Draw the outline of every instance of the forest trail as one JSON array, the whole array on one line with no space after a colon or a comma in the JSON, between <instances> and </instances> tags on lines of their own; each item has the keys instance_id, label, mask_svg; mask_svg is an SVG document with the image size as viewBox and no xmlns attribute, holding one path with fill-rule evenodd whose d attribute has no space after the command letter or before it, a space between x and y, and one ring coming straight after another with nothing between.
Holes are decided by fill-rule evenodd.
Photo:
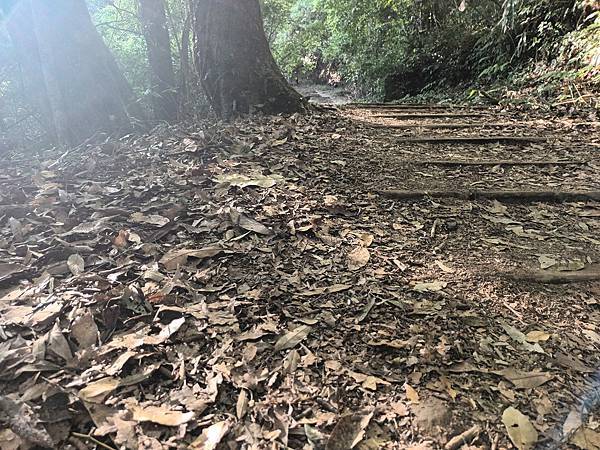
<instances>
[{"instance_id":1,"label":"forest trail","mask_svg":"<svg viewBox=\"0 0 600 450\"><path fill-rule=\"evenodd\" d=\"M67 152L42 152L37 158L13 157L0 161L0 377L5 383L2 394L30 404L55 443L70 434L72 442L101 441L106 448L162 448L183 442L199 449L220 441L227 448L279 448L376 449L510 449L509 434L525 448L570 448L565 441L588 449L600 436L587 419L599 400L600 294L600 162L597 118L559 118L535 112L440 105L381 106L348 104L305 116L245 119L221 126L207 121L191 129L161 127L148 136L93 141ZM21 439L3 431L0 444Z\"/></svg>"}]
</instances>

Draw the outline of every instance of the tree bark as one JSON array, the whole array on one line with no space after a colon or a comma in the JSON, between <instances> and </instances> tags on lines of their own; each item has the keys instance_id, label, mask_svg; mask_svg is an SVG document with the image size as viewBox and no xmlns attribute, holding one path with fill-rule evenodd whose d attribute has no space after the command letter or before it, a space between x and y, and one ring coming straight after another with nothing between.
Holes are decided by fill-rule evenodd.
<instances>
[{"instance_id":1,"label":"tree bark","mask_svg":"<svg viewBox=\"0 0 600 450\"><path fill-rule=\"evenodd\" d=\"M136 111L130 87L92 22L84 0L21 0L14 7L8 19L7 27L21 65L26 90L35 108L40 112L52 138L61 144L76 145L97 132L124 132L131 129L130 112Z\"/></svg>"},{"instance_id":2,"label":"tree bark","mask_svg":"<svg viewBox=\"0 0 600 450\"><path fill-rule=\"evenodd\" d=\"M196 61L204 89L216 113L224 118L250 113L258 110L268 114L292 113L304 110L305 103L302 97L288 84L277 65L272 55L265 35L259 0L199 0L195 7Z\"/></svg>"},{"instance_id":3,"label":"tree bark","mask_svg":"<svg viewBox=\"0 0 600 450\"><path fill-rule=\"evenodd\" d=\"M151 75L151 90L153 111L156 119L170 122L176 119L177 113L177 98L175 88L176 84L172 58L170 36L167 23L164 0L138 0L138 12L141 25L146 44Z\"/></svg>"}]
</instances>

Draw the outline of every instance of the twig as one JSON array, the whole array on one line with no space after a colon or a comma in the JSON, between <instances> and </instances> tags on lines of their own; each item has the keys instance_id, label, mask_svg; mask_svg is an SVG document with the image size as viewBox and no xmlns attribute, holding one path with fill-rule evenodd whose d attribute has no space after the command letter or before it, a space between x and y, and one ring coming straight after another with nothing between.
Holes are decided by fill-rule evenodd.
<instances>
[{"instance_id":1,"label":"twig","mask_svg":"<svg viewBox=\"0 0 600 450\"><path fill-rule=\"evenodd\" d=\"M115 448L108 445L100 441L88 434L84 434L75 432L72 432L71 435L78 438L85 439L89 440L102 447L108 450L116 450Z\"/></svg>"},{"instance_id":2,"label":"twig","mask_svg":"<svg viewBox=\"0 0 600 450\"><path fill-rule=\"evenodd\" d=\"M459 448L464 444L468 444L481 433L481 429L479 425L475 425L475 426L456 436L446 443L444 450L455 450Z\"/></svg>"}]
</instances>

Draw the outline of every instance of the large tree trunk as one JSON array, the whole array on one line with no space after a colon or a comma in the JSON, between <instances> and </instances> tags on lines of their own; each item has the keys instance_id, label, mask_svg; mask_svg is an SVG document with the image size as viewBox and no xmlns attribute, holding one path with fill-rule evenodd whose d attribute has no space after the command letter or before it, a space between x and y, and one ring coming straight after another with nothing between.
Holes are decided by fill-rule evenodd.
<instances>
[{"instance_id":1,"label":"large tree trunk","mask_svg":"<svg viewBox=\"0 0 600 450\"><path fill-rule=\"evenodd\" d=\"M58 142L71 145L78 144L98 131L109 132L123 132L131 128L130 109L134 108L132 91L110 52L91 21L85 2L81 0L22 0L17 3L8 19L8 30L20 60L26 89L35 106L41 114L50 133Z\"/></svg>"},{"instance_id":2,"label":"large tree trunk","mask_svg":"<svg viewBox=\"0 0 600 450\"><path fill-rule=\"evenodd\" d=\"M138 0L138 11L143 33L146 43L151 74L151 88L152 102L155 118L159 120L171 121L175 119L177 114L177 104L175 88L175 80L170 43L170 37L166 17L164 0Z\"/></svg>"},{"instance_id":3,"label":"large tree trunk","mask_svg":"<svg viewBox=\"0 0 600 450\"><path fill-rule=\"evenodd\" d=\"M204 88L216 113L220 116L226 118L259 110L269 114L298 112L304 109L305 103L302 97L288 85L272 56L264 31L259 0L199 0L196 5L195 18L196 47L195 52L197 64Z\"/></svg>"}]
</instances>

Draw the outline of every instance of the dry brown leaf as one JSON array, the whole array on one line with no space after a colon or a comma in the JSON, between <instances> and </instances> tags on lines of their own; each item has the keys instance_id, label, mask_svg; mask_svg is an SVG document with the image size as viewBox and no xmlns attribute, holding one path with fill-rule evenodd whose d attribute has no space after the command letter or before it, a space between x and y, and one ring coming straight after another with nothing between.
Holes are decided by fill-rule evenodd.
<instances>
[{"instance_id":1,"label":"dry brown leaf","mask_svg":"<svg viewBox=\"0 0 600 450\"><path fill-rule=\"evenodd\" d=\"M308 336L312 329L310 326L305 325L301 325L290 331L289 331L279 338L275 344L274 351L279 351L293 348L306 338Z\"/></svg>"},{"instance_id":2,"label":"dry brown leaf","mask_svg":"<svg viewBox=\"0 0 600 450\"><path fill-rule=\"evenodd\" d=\"M583 427L577 430L571 439L570 442L578 447L583 450L600 450L600 433L589 428Z\"/></svg>"},{"instance_id":3,"label":"dry brown leaf","mask_svg":"<svg viewBox=\"0 0 600 450\"><path fill-rule=\"evenodd\" d=\"M137 212L130 215L131 220L137 223L143 223L153 225L159 227L165 226L170 221L168 218L158 215L145 215L139 212Z\"/></svg>"},{"instance_id":4,"label":"dry brown leaf","mask_svg":"<svg viewBox=\"0 0 600 450\"><path fill-rule=\"evenodd\" d=\"M215 450L223 438L229 431L230 427L230 423L226 421L222 421L214 424L209 427L204 429L200 437L190 444L189 449L196 450Z\"/></svg>"},{"instance_id":5,"label":"dry brown leaf","mask_svg":"<svg viewBox=\"0 0 600 450\"><path fill-rule=\"evenodd\" d=\"M501 371L492 372L505 378L513 384L516 388L521 389L535 388L540 386L553 379L553 375L546 372L525 372L512 368L508 368Z\"/></svg>"},{"instance_id":6,"label":"dry brown leaf","mask_svg":"<svg viewBox=\"0 0 600 450\"><path fill-rule=\"evenodd\" d=\"M335 285L309 290L298 293L298 295L310 297L311 296L316 296L324 294L328 294L340 292L345 291L353 287L352 285L344 284L335 284Z\"/></svg>"},{"instance_id":7,"label":"dry brown leaf","mask_svg":"<svg viewBox=\"0 0 600 450\"><path fill-rule=\"evenodd\" d=\"M366 429L370 423L373 413L367 414L352 414L341 417L331 434L326 445L326 450L350 450L356 446L364 437Z\"/></svg>"},{"instance_id":8,"label":"dry brown leaf","mask_svg":"<svg viewBox=\"0 0 600 450\"><path fill-rule=\"evenodd\" d=\"M99 332L98 328L90 311L87 308L84 312L76 317L71 327L71 335L77 342L80 349L93 347L97 343Z\"/></svg>"},{"instance_id":9,"label":"dry brown leaf","mask_svg":"<svg viewBox=\"0 0 600 450\"><path fill-rule=\"evenodd\" d=\"M236 415L239 420L243 419L247 412L249 401L248 394L246 390L245 389L241 389L240 394L239 394L236 406Z\"/></svg>"},{"instance_id":10,"label":"dry brown leaf","mask_svg":"<svg viewBox=\"0 0 600 450\"><path fill-rule=\"evenodd\" d=\"M253 175L231 174L223 174L215 177L215 181L219 183L227 183L233 186L244 188L245 187L254 186L266 188L272 187L279 181L283 180L283 177L276 175L265 176L263 175Z\"/></svg>"},{"instance_id":11,"label":"dry brown leaf","mask_svg":"<svg viewBox=\"0 0 600 450\"><path fill-rule=\"evenodd\" d=\"M583 420L581 412L577 410L571 410L568 415L563 424L562 431L564 436L570 436L573 432L581 427L583 423Z\"/></svg>"},{"instance_id":12,"label":"dry brown leaf","mask_svg":"<svg viewBox=\"0 0 600 450\"><path fill-rule=\"evenodd\" d=\"M178 426L188 422L194 418L195 414L192 412L185 413L178 411L174 411L162 406L149 406L143 407L136 405L132 405L131 410L133 414L133 420L140 422L150 422L166 426Z\"/></svg>"},{"instance_id":13,"label":"dry brown leaf","mask_svg":"<svg viewBox=\"0 0 600 450\"><path fill-rule=\"evenodd\" d=\"M112 377L106 377L89 384L78 392L79 398L85 402L99 404L103 403L107 396L111 394L119 385L119 380Z\"/></svg>"},{"instance_id":14,"label":"dry brown leaf","mask_svg":"<svg viewBox=\"0 0 600 450\"><path fill-rule=\"evenodd\" d=\"M218 246L210 246L200 249L191 249L187 248L179 249L174 249L165 254L159 261L167 270L176 270L179 266L183 266L187 264L188 258L204 259L216 256L223 252L223 248Z\"/></svg>"},{"instance_id":15,"label":"dry brown leaf","mask_svg":"<svg viewBox=\"0 0 600 450\"><path fill-rule=\"evenodd\" d=\"M129 232L126 230L120 230L117 235L113 241L113 245L118 248L124 248L128 246Z\"/></svg>"},{"instance_id":16,"label":"dry brown leaf","mask_svg":"<svg viewBox=\"0 0 600 450\"><path fill-rule=\"evenodd\" d=\"M69 269L74 276L77 276L84 272L85 268L85 261L81 256L77 254L73 254L68 257L67 261L67 265Z\"/></svg>"},{"instance_id":17,"label":"dry brown leaf","mask_svg":"<svg viewBox=\"0 0 600 450\"><path fill-rule=\"evenodd\" d=\"M443 272L447 273L452 274L456 272L456 270L450 267L443 262L439 260L436 260L435 263Z\"/></svg>"},{"instance_id":18,"label":"dry brown leaf","mask_svg":"<svg viewBox=\"0 0 600 450\"><path fill-rule=\"evenodd\" d=\"M271 235L273 234L272 230L271 230L261 223L232 208L230 211L230 217L233 224L245 230L254 232L258 234L265 235Z\"/></svg>"},{"instance_id":19,"label":"dry brown leaf","mask_svg":"<svg viewBox=\"0 0 600 450\"><path fill-rule=\"evenodd\" d=\"M530 332L526 334L526 340L531 343L546 342L551 336L552 335L548 333L543 331L539 331L535 330L536 331L530 331Z\"/></svg>"},{"instance_id":20,"label":"dry brown leaf","mask_svg":"<svg viewBox=\"0 0 600 450\"><path fill-rule=\"evenodd\" d=\"M407 399L413 404L417 404L420 402L420 398L418 393L413 387L408 384L405 384L404 386L406 394Z\"/></svg>"},{"instance_id":21,"label":"dry brown leaf","mask_svg":"<svg viewBox=\"0 0 600 450\"><path fill-rule=\"evenodd\" d=\"M542 348L539 343L533 344L529 343L525 334L520 331L514 327L507 324L501 321L501 325L509 336L515 341L520 343L525 350L537 353L546 354Z\"/></svg>"},{"instance_id":22,"label":"dry brown leaf","mask_svg":"<svg viewBox=\"0 0 600 450\"><path fill-rule=\"evenodd\" d=\"M538 433L532 424L529 418L513 407L509 407L503 412L502 421L506 428L510 439L518 450L529 450L534 448L537 443L538 437Z\"/></svg>"},{"instance_id":23,"label":"dry brown leaf","mask_svg":"<svg viewBox=\"0 0 600 450\"><path fill-rule=\"evenodd\" d=\"M448 284L447 282L439 281L435 281L433 282L421 283L417 283L413 285L413 290L417 292L438 292L446 288Z\"/></svg>"},{"instance_id":24,"label":"dry brown leaf","mask_svg":"<svg viewBox=\"0 0 600 450\"><path fill-rule=\"evenodd\" d=\"M72 360L73 356L68 342L64 336L61 330L57 321L51 330L46 337L46 351L49 353L59 357L68 362Z\"/></svg>"},{"instance_id":25,"label":"dry brown leaf","mask_svg":"<svg viewBox=\"0 0 600 450\"><path fill-rule=\"evenodd\" d=\"M370 259L370 252L366 247L358 246L347 255L347 261L348 269L352 271L358 270L366 266Z\"/></svg>"}]
</instances>

